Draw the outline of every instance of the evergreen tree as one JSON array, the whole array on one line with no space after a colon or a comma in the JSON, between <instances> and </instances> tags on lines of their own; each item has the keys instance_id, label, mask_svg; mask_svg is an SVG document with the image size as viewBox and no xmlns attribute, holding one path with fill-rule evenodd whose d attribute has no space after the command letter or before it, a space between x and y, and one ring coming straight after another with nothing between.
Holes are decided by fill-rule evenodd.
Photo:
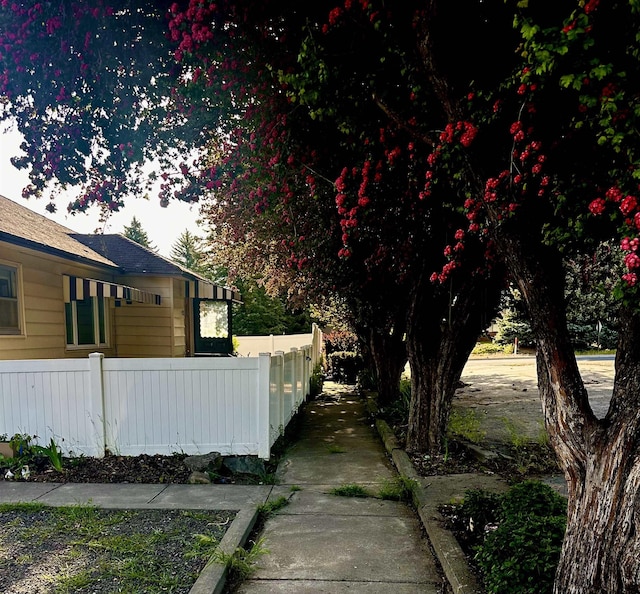
<instances>
[{"instance_id":1,"label":"evergreen tree","mask_svg":"<svg viewBox=\"0 0 640 594\"><path fill-rule=\"evenodd\" d=\"M141 223L134 215L130 225L124 227L123 235L133 241L153 251L157 251L157 247L151 242L146 232L142 227Z\"/></svg>"},{"instance_id":2,"label":"evergreen tree","mask_svg":"<svg viewBox=\"0 0 640 594\"><path fill-rule=\"evenodd\" d=\"M186 228L172 246L170 256L173 261L195 272L204 273L204 250L201 238L192 233Z\"/></svg>"}]
</instances>

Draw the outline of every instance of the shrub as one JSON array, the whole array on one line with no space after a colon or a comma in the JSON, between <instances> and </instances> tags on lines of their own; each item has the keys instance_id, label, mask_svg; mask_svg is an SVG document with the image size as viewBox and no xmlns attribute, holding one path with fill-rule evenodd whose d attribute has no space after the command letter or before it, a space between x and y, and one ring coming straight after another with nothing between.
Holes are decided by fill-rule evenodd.
<instances>
[{"instance_id":1,"label":"shrub","mask_svg":"<svg viewBox=\"0 0 640 594\"><path fill-rule=\"evenodd\" d=\"M483 544L478 549L476 560L483 573L487 594L542 594L552 592L555 572L559 557L566 521L564 517L552 516L538 516L531 514L523 514L517 517L512 517L499 524L496 530L489 533Z\"/></svg>"},{"instance_id":2,"label":"shrub","mask_svg":"<svg viewBox=\"0 0 640 594\"><path fill-rule=\"evenodd\" d=\"M552 592L555 572L559 557L566 524L566 500L547 485L538 481L525 481L514 486L504 494L499 495L479 490L468 491L462 504L457 506L454 515L454 529L468 531L464 536L475 553L474 559L480 569L487 594L543 594Z\"/></svg>"},{"instance_id":3,"label":"shrub","mask_svg":"<svg viewBox=\"0 0 640 594\"><path fill-rule=\"evenodd\" d=\"M310 380L310 395L315 396L319 395L323 389L323 377L322 364L318 363L314 368L311 375Z\"/></svg>"},{"instance_id":4,"label":"shrub","mask_svg":"<svg viewBox=\"0 0 640 594\"><path fill-rule=\"evenodd\" d=\"M350 351L340 351L329 354L329 360L330 370L333 376L334 381L352 384L356 382L359 372L363 370L364 364L362 357L358 353Z\"/></svg>"}]
</instances>

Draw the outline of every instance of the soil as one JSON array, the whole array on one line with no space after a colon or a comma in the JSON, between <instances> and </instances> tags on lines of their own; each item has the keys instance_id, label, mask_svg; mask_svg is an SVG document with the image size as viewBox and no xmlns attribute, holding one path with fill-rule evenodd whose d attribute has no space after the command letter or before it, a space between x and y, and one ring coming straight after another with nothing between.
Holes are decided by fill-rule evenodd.
<instances>
[{"instance_id":1,"label":"soil","mask_svg":"<svg viewBox=\"0 0 640 594\"><path fill-rule=\"evenodd\" d=\"M108 455L102 458L83 457L63 459L63 472L58 472L53 469L46 458L29 465L30 475L28 481L33 482L109 483L186 483L191 473L184 463L185 456L179 455L166 456L158 455L122 456Z\"/></svg>"},{"instance_id":2,"label":"soil","mask_svg":"<svg viewBox=\"0 0 640 594\"><path fill-rule=\"evenodd\" d=\"M158 484L187 484L192 473L184 461L187 456L183 454L123 456L109 454L102 458L86 457L63 458L63 470L59 472L55 470L45 456L30 456L22 462L29 467L28 478L23 477L20 469L13 466L15 475L14 480L27 480L31 482L80 483L135 483ZM209 475L212 483L225 484L254 484L258 482L258 477L251 475L234 475L221 469L218 474ZM7 469L0 462L1 481Z\"/></svg>"}]
</instances>

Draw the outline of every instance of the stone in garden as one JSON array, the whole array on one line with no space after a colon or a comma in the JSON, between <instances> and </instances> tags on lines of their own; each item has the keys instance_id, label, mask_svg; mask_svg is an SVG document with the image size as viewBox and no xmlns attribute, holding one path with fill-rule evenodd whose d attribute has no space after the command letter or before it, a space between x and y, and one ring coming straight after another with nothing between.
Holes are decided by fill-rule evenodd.
<instances>
[{"instance_id":1,"label":"stone in garden","mask_svg":"<svg viewBox=\"0 0 640 594\"><path fill-rule=\"evenodd\" d=\"M223 459L219 452L211 452L206 454L189 456L184 459L184 463L189 470L203 472L207 471L216 472L222 467Z\"/></svg>"},{"instance_id":2,"label":"stone in garden","mask_svg":"<svg viewBox=\"0 0 640 594\"><path fill-rule=\"evenodd\" d=\"M195 471L191 473L188 479L188 484L210 484L211 481L208 475L202 472Z\"/></svg>"},{"instance_id":3,"label":"stone in garden","mask_svg":"<svg viewBox=\"0 0 640 594\"><path fill-rule=\"evenodd\" d=\"M232 456L228 457L225 457L223 464L228 470L234 474L238 474L253 475L259 477L264 476L266 472L264 461L254 456Z\"/></svg>"}]
</instances>

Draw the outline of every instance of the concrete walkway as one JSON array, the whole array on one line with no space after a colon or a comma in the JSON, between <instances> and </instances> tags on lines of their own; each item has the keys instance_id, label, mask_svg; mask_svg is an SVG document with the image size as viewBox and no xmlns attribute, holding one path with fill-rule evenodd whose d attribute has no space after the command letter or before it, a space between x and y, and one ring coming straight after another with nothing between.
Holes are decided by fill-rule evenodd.
<instances>
[{"instance_id":1,"label":"concrete walkway","mask_svg":"<svg viewBox=\"0 0 640 594\"><path fill-rule=\"evenodd\" d=\"M278 471L280 483L272 492L271 498L286 496L290 502L267 521L261 534L269 554L260 558L259 567L239 589L238 594L287 593L322 593L365 592L369 594L435 594L443 591L443 579L414 510L406 504L372 497L360 498L338 496L330 492L337 487L356 484L376 494L384 483L397 476L397 472L389 460L379 436L368 420L362 399L354 397L351 389L328 383L322 397L307 404L303 411L299 437L280 464Z\"/></svg>"}]
</instances>

